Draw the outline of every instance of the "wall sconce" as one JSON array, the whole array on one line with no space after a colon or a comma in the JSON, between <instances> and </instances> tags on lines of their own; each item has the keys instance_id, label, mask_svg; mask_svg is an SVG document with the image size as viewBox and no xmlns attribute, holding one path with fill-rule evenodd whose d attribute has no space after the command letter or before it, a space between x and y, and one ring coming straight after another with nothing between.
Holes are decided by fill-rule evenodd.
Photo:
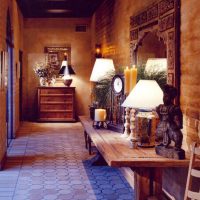
<instances>
[{"instance_id":1,"label":"wall sconce","mask_svg":"<svg viewBox=\"0 0 200 200\"><path fill-rule=\"evenodd\" d=\"M101 45L100 44L96 44L95 47L95 57L98 58L102 58L101 47Z\"/></svg>"}]
</instances>

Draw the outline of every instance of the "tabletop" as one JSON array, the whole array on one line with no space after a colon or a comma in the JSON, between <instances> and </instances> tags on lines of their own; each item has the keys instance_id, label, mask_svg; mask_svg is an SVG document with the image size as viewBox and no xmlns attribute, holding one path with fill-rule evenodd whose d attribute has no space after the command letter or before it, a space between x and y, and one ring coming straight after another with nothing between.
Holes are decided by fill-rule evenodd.
<instances>
[{"instance_id":1,"label":"tabletop","mask_svg":"<svg viewBox=\"0 0 200 200\"><path fill-rule=\"evenodd\" d=\"M171 159L162 157L156 154L155 148L143 148L139 147L136 149L131 149L129 146L129 141L125 138L121 137L122 134L106 129L94 129L92 125L92 121L89 117L85 116L78 116L85 130L91 138L98 150L107 162L109 166L116 167L173 167L189 167L189 155L190 154L186 153L186 159L182 160Z\"/></svg>"}]
</instances>

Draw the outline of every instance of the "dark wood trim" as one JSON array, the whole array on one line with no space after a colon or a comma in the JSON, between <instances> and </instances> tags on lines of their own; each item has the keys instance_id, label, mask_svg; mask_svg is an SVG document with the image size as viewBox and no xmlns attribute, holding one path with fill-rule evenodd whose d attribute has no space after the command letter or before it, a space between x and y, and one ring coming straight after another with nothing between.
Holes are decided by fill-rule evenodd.
<instances>
[{"instance_id":1,"label":"dark wood trim","mask_svg":"<svg viewBox=\"0 0 200 200\"><path fill-rule=\"evenodd\" d=\"M20 75L19 82L19 111L20 121L23 121L24 120L23 111L23 97L22 99L23 91L23 51L21 50L19 50L19 58L20 66L17 67L21 68L18 70L20 70L20 74L18 75ZM16 73L18 73L17 71Z\"/></svg>"},{"instance_id":2,"label":"dark wood trim","mask_svg":"<svg viewBox=\"0 0 200 200\"><path fill-rule=\"evenodd\" d=\"M4 170L3 169L5 166L6 161L7 157L7 153L5 152L3 157L1 161L0 162L0 170Z\"/></svg>"}]
</instances>

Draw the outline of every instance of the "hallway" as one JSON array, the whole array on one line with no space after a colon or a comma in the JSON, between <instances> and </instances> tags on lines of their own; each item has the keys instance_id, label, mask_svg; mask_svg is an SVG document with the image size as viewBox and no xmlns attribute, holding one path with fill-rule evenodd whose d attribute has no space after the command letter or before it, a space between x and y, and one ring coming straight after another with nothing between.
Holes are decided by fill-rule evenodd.
<instances>
[{"instance_id":1,"label":"hallway","mask_svg":"<svg viewBox=\"0 0 200 200\"><path fill-rule=\"evenodd\" d=\"M87 151L84 146L83 130L80 123L36 123L24 122L19 131L15 140L13 140L8 152L8 157L4 171L0 171L0 200L85 200L126 200L133 199L133 191L118 169L105 166L92 166L91 164L93 157L89 156Z\"/></svg>"}]
</instances>

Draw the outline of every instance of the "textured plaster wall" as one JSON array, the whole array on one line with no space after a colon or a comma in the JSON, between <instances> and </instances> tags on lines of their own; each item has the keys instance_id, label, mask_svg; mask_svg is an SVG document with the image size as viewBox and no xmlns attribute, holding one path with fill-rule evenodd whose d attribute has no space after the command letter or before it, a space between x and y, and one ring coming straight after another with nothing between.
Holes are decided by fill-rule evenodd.
<instances>
[{"instance_id":1,"label":"textured plaster wall","mask_svg":"<svg viewBox=\"0 0 200 200\"><path fill-rule=\"evenodd\" d=\"M44 47L48 46L71 45L71 64L75 66L74 68L76 75L74 76L72 86L76 87L76 110L78 115L88 114L88 106L90 103L90 84L89 79L91 72L92 68L91 55L91 34L90 27L91 19L26 19L24 23L24 79L27 84L23 88L24 93L23 97L24 103L23 107L25 119L32 120L36 119L37 96L37 86L39 86L39 81L33 71L33 67L35 63L41 60L45 61L44 60ZM75 25L86 24L87 26L87 32L75 32Z\"/></svg>"},{"instance_id":2,"label":"textured plaster wall","mask_svg":"<svg viewBox=\"0 0 200 200\"><path fill-rule=\"evenodd\" d=\"M200 67L199 63L200 45L200 26L199 28L200 19L199 15L200 1L196 0L191 0L190 2L182 0L181 9L181 99L180 99L183 112L185 116L185 124L184 129L187 146L192 141L196 140L200 138L200 89L199 85Z\"/></svg>"},{"instance_id":3,"label":"textured plaster wall","mask_svg":"<svg viewBox=\"0 0 200 200\"><path fill-rule=\"evenodd\" d=\"M135 1L125 0L106 0L97 11L93 17L96 22L94 27L96 32L95 39L96 37L96 42L102 45L103 56L106 57L113 58L116 67L130 65L130 59L129 36L129 30L130 16L138 12L145 7L153 2L152 0L145 0L141 1L133 0Z\"/></svg>"},{"instance_id":4,"label":"textured plaster wall","mask_svg":"<svg viewBox=\"0 0 200 200\"><path fill-rule=\"evenodd\" d=\"M13 84L13 106L14 110L13 119L13 126L14 130L13 131L15 136L15 134L19 126L19 81L16 77L16 69L15 65L18 61L18 55L19 49L22 49L22 39L21 35L23 28L23 21L22 16L16 4L16 0L0 0L0 51L6 51L6 27L7 11L9 8L10 14L11 22L13 37L13 64L12 62L13 68L13 75L14 79ZM6 126L6 92L7 88L1 86L0 91L0 162L6 152L7 137ZM2 74L3 77L6 74Z\"/></svg>"},{"instance_id":5,"label":"textured plaster wall","mask_svg":"<svg viewBox=\"0 0 200 200\"><path fill-rule=\"evenodd\" d=\"M181 64L181 98L180 96L181 107L184 117L184 126L183 130L184 136L183 148L187 150L190 142L199 140L200 136L200 95L199 78L200 72L199 59L198 59L200 51L200 30L199 26L200 20L199 14L200 4L199 0L193 0L189 1L181 0L181 32L180 39L181 43L180 50L181 56L180 60ZM154 1L150 0L137 1L137 0L129 1L131 0L106 0L93 16L93 26L95 30L93 34L94 41L102 45L103 55L106 57L113 58L116 67L130 65L129 29L129 21L131 15L135 15ZM182 200L185 188L185 184L187 173L187 169L170 169L164 171L163 179L164 181L164 188L178 200Z\"/></svg>"},{"instance_id":6,"label":"textured plaster wall","mask_svg":"<svg viewBox=\"0 0 200 200\"><path fill-rule=\"evenodd\" d=\"M199 28L200 20L199 13L200 5L200 1L196 0L187 1L181 0L181 44L180 48L181 58L180 57L181 65L181 93L180 100L181 106L184 116L184 125L183 129L184 135L184 142L183 144L185 149L188 149L190 144L194 141L200 141L200 88L199 84L200 68L199 62L200 48L200 26ZM167 190L179 200L183 199L187 170L183 169L172 169L166 171L165 176L166 181L165 185ZM196 187L200 187L200 183L196 183Z\"/></svg>"}]
</instances>

